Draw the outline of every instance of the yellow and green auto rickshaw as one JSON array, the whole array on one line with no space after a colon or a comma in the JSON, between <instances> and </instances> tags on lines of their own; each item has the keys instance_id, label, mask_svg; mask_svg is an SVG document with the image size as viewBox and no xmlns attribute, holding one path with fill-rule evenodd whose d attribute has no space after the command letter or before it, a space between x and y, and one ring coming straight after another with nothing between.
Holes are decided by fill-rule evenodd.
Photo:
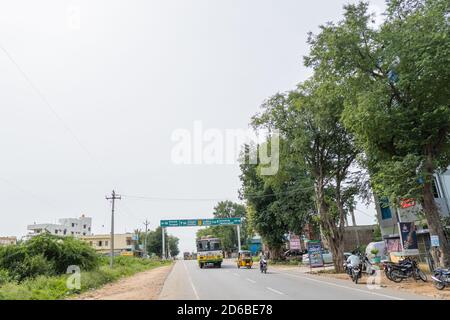
<instances>
[{"instance_id":1,"label":"yellow and green auto rickshaw","mask_svg":"<svg viewBox=\"0 0 450 320\"><path fill-rule=\"evenodd\" d=\"M246 250L242 250L238 252L237 266L238 268L243 267L251 268L253 264L253 261L252 256L250 251Z\"/></svg>"}]
</instances>

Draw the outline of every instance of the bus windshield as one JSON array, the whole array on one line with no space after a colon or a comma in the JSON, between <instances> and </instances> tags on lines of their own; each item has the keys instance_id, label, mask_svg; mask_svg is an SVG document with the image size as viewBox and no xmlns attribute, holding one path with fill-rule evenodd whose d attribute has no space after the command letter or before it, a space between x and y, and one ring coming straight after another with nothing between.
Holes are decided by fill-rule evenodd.
<instances>
[{"instance_id":1,"label":"bus windshield","mask_svg":"<svg viewBox=\"0 0 450 320\"><path fill-rule=\"evenodd\" d=\"M210 251L221 250L221 248L220 241L216 239L214 240L210 240L206 239L204 240L198 240L197 243L197 251L199 252L206 251Z\"/></svg>"}]
</instances>

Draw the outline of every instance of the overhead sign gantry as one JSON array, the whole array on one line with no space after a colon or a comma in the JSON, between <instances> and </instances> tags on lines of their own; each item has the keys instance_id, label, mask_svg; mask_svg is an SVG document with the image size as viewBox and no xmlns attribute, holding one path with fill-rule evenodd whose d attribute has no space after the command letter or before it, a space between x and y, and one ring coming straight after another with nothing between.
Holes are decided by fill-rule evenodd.
<instances>
[{"instance_id":1,"label":"overhead sign gantry","mask_svg":"<svg viewBox=\"0 0 450 320\"><path fill-rule=\"evenodd\" d=\"M242 222L240 217L235 218L223 218L201 219L185 219L163 220L160 221L160 225L162 229L162 244L163 258L166 258L165 247L165 229L168 227L190 227L213 226L234 225L237 227L238 243L238 250L241 250L240 235L240 226Z\"/></svg>"}]
</instances>

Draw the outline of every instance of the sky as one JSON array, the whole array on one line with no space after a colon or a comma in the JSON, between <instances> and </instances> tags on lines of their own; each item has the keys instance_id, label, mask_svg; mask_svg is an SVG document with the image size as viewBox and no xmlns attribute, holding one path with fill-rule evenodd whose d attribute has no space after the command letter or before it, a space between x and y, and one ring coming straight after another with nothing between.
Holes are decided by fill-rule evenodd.
<instances>
[{"instance_id":1,"label":"sky","mask_svg":"<svg viewBox=\"0 0 450 320\"><path fill-rule=\"evenodd\" d=\"M151 230L158 226L160 219L210 218L218 199L238 201L239 169L237 162L213 164L204 163L180 164L173 160L174 132L181 130L193 133L196 122L201 124L204 130L211 129L223 134L228 130L245 130L264 100L275 93L290 90L311 75L311 71L302 65L302 57L308 53L307 36L308 31L318 32L318 25L342 18L342 6L349 1L253 0L162 0L30 1L19 0L0 2L0 146L1 150L0 183L0 236L14 235L19 237L27 234L27 225L34 223L56 223L59 218L76 217L84 214L93 218L93 232L99 234L108 233L110 226L110 204L105 198L113 189L124 197L117 201L115 227L117 234L144 228L143 222L148 218ZM196 228L171 228L168 233L180 237L180 251L194 251ZM371 224L375 221L373 208L359 204L356 213L357 224ZM371 10L379 14L384 9L384 0L371 1Z\"/></svg>"}]
</instances>

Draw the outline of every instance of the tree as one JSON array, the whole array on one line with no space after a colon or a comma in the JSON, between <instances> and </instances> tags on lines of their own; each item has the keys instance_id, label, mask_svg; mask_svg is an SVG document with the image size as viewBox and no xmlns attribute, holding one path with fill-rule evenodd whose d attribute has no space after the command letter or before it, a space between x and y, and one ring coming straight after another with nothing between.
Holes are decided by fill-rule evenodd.
<instances>
[{"instance_id":1,"label":"tree","mask_svg":"<svg viewBox=\"0 0 450 320\"><path fill-rule=\"evenodd\" d=\"M170 235L169 234L168 243L168 248L172 257L175 257L180 253L178 245L179 244L179 240L177 237Z\"/></svg>"},{"instance_id":2,"label":"tree","mask_svg":"<svg viewBox=\"0 0 450 320\"><path fill-rule=\"evenodd\" d=\"M310 53L305 59L306 66L313 67L316 76L324 78L336 78L342 83L345 108L343 115L344 124L356 137L359 145L363 146L367 159L367 164L375 191L379 196L388 196L394 204L405 198L416 198L421 204L431 233L440 237L441 266L450 265L450 243L433 197L433 174L437 171L446 169L450 163L450 68L442 67L450 65L450 46L449 2L444 0L393 0L388 3L385 22L379 27L373 26L367 3L346 6L342 21L321 26L320 34L309 36Z\"/></svg>"},{"instance_id":3,"label":"tree","mask_svg":"<svg viewBox=\"0 0 450 320\"><path fill-rule=\"evenodd\" d=\"M282 247L285 241L284 236L288 229L286 224L281 215L276 211L270 208L271 204L276 200L272 187L266 185L261 177L258 173L258 165L249 163L249 161L245 161L245 157L250 156L250 146L245 146L244 156L240 165L241 173L240 177L242 185L240 192L241 198L247 200L247 220L252 224L248 226L260 234L266 244L271 252L271 257L276 259L280 257Z\"/></svg>"},{"instance_id":4,"label":"tree","mask_svg":"<svg viewBox=\"0 0 450 320\"><path fill-rule=\"evenodd\" d=\"M153 231L149 231L147 234L147 251L150 255L153 253L162 258L162 227L158 227ZM170 251L171 256L177 256L179 253L178 242L179 244L179 239L171 235L168 235L166 231L165 238L166 250Z\"/></svg>"},{"instance_id":5,"label":"tree","mask_svg":"<svg viewBox=\"0 0 450 320\"><path fill-rule=\"evenodd\" d=\"M314 182L314 196L322 233L333 255L333 260L336 271L342 271L344 255L343 244L343 238L349 200L357 193L356 182L350 171L350 167L356 165L356 158L360 151L355 145L353 137L343 126L340 120L343 108L343 100L336 80L323 81L313 78L299 85L297 90L284 94L278 94L269 99L263 106L264 112L254 117L253 122L255 127L264 127L270 130L279 130L283 138L288 141L289 152L304 168L304 178L299 181L306 181L305 176Z\"/></svg>"}]
</instances>

